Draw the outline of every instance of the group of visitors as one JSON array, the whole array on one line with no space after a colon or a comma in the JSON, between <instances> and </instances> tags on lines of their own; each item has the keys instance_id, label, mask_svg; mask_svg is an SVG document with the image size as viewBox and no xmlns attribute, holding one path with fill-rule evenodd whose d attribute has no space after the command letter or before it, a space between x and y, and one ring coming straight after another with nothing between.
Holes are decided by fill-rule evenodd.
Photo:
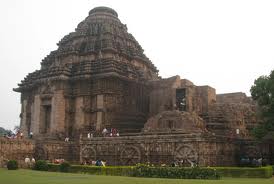
<instances>
[{"instance_id":1,"label":"group of visitors","mask_svg":"<svg viewBox=\"0 0 274 184\"><path fill-rule=\"evenodd\" d=\"M111 128L109 132L108 129L105 127L102 132L103 137L119 137L120 136L118 130L115 128Z\"/></svg>"},{"instance_id":2,"label":"group of visitors","mask_svg":"<svg viewBox=\"0 0 274 184\"><path fill-rule=\"evenodd\" d=\"M93 161L90 160L87 160L82 163L84 165L90 165L97 166L101 166L105 167L106 165L106 161L104 161L99 159L95 161L91 160Z\"/></svg>"},{"instance_id":3,"label":"group of visitors","mask_svg":"<svg viewBox=\"0 0 274 184\"><path fill-rule=\"evenodd\" d=\"M244 156L244 157L241 158L240 161L239 165L242 166L246 166L259 167L264 165L268 165L267 164L268 161L266 159L260 158L253 158Z\"/></svg>"},{"instance_id":4,"label":"group of visitors","mask_svg":"<svg viewBox=\"0 0 274 184\"><path fill-rule=\"evenodd\" d=\"M54 159L52 162L52 163L56 164L60 164L66 161L63 159Z\"/></svg>"},{"instance_id":5,"label":"group of visitors","mask_svg":"<svg viewBox=\"0 0 274 184\"><path fill-rule=\"evenodd\" d=\"M27 156L24 161L27 168L31 168L35 163L35 159L33 156L31 159Z\"/></svg>"},{"instance_id":6,"label":"group of visitors","mask_svg":"<svg viewBox=\"0 0 274 184\"><path fill-rule=\"evenodd\" d=\"M87 137L88 139L92 139L94 137L102 137L100 136L107 137L119 137L120 135L117 129L116 128L112 128L109 130L105 127L102 131L102 132L95 131L91 130L91 131L87 133ZM80 139L82 138L82 134L80 134Z\"/></svg>"},{"instance_id":7,"label":"group of visitors","mask_svg":"<svg viewBox=\"0 0 274 184\"><path fill-rule=\"evenodd\" d=\"M8 139L23 139L24 137L24 133L19 130L16 134L12 133L8 134L5 134L4 137ZM33 138L33 132L30 132L28 137L31 139Z\"/></svg>"}]
</instances>

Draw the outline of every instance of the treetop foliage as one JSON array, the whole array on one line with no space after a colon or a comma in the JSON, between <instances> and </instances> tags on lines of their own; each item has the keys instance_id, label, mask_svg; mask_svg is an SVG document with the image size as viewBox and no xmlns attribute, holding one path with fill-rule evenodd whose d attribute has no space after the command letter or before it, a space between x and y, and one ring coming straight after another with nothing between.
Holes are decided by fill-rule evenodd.
<instances>
[{"instance_id":1,"label":"treetop foliage","mask_svg":"<svg viewBox=\"0 0 274 184\"><path fill-rule=\"evenodd\" d=\"M251 91L252 98L257 102L260 110L260 114L263 121L264 122L257 127L253 130L253 131L254 136L261 140L264 136L270 132L274 131L274 69L270 74L269 76L262 76L256 79L253 86L252 86L250 91Z\"/></svg>"}]
</instances>

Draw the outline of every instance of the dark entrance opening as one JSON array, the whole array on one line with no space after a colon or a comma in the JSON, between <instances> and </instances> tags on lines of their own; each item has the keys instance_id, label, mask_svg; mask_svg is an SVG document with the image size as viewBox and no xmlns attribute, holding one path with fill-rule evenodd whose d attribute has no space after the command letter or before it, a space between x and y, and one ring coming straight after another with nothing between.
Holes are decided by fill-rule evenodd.
<instances>
[{"instance_id":1,"label":"dark entrance opening","mask_svg":"<svg viewBox=\"0 0 274 184\"><path fill-rule=\"evenodd\" d=\"M186 111L186 89L182 88L180 89L176 89L176 106L177 110L182 111Z\"/></svg>"},{"instance_id":2,"label":"dark entrance opening","mask_svg":"<svg viewBox=\"0 0 274 184\"><path fill-rule=\"evenodd\" d=\"M51 105L44 105L43 108L44 114L43 123L42 132L40 133L48 133L50 128L51 116Z\"/></svg>"}]
</instances>

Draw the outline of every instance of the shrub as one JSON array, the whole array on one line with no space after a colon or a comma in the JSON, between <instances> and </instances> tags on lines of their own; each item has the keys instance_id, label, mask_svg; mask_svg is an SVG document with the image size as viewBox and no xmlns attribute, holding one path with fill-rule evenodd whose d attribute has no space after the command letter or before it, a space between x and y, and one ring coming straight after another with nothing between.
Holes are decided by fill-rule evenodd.
<instances>
[{"instance_id":1,"label":"shrub","mask_svg":"<svg viewBox=\"0 0 274 184\"><path fill-rule=\"evenodd\" d=\"M134 176L141 177L148 177L167 178L187 179L219 179L220 175L217 173L216 169L210 168L203 168L197 167L193 168L179 167L151 167L143 165L141 165L136 167L134 172Z\"/></svg>"},{"instance_id":2,"label":"shrub","mask_svg":"<svg viewBox=\"0 0 274 184\"><path fill-rule=\"evenodd\" d=\"M272 167L268 166L266 167L258 167L254 168L246 167L214 167L222 177L228 177L245 178L268 178L272 177L272 171L273 173Z\"/></svg>"},{"instance_id":3,"label":"shrub","mask_svg":"<svg viewBox=\"0 0 274 184\"><path fill-rule=\"evenodd\" d=\"M247 158L242 158L240 161L239 166L243 167L247 167L251 166L251 163L249 159Z\"/></svg>"},{"instance_id":4,"label":"shrub","mask_svg":"<svg viewBox=\"0 0 274 184\"><path fill-rule=\"evenodd\" d=\"M262 166L266 166L269 165L269 160L265 158L263 158L262 161Z\"/></svg>"},{"instance_id":5,"label":"shrub","mask_svg":"<svg viewBox=\"0 0 274 184\"><path fill-rule=\"evenodd\" d=\"M126 166L114 166L100 167L96 166L80 165L74 165L70 166L69 172L76 173L85 173L97 175L104 175L121 176L132 176L132 171L134 167Z\"/></svg>"},{"instance_id":6,"label":"shrub","mask_svg":"<svg viewBox=\"0 0 274 184\"><path fill-rule=\"evenodd\" d=\"M61 165L57 164L48 163L48 171L55 172L61 171L60 170L60 166Z\"/></svg>"},{"instance_id":7,"label":"shrub","mask_svg":"<svg viewBox=\"0 0 274 184\"><path fill-rule=\"evenodd\" d=\"M60 172L68 172L70 168L70 164L68 162L64 162L62 163L61 163L59 168L60 170Z\"/></svg>"},{"instance_id":8,"label":"shrub","mask_svg":"<svg viewBox=\"0 0 274 184\"><path fill-rule=\"evenodd\" d=\"M219 179L220 175L212 168L193 168L171 167L153 167L144 165L134 166L114 166L100 167L96 166L78 165L71 165L69 169L69 172L76 173L85 173L97 175L102 175L123 176L146 177L169 178L181 178L204 179ZM60 170L60 165L53 164L49 164L49 171L56 171Z\"/></svg>"},{"instance_id":9,"label":"shrub","mask_svg":"<svg viewBox=\"0 0 274 184\"><path fill-rule=\"evenodd\" d=\"M264 178L268 178L272 176L273 171L271 166L265 167L249 168L251 167L197 167L193 168L175 167L154 167L145 165L129 166L109 166L103 167L83 165L71 165L68 170L68 172L75 173L85 173L97 175L103 175L124 176L147 177L167 178L171 178L186 179L184 178L193 179L218 179L221 177L241 177ZM49 168L49 171L61 171L61 165L53 164L48 164Z\"/></svg>"},{"instance_id":10,"label":"shrub","mask_svg":"<svg viewBox=\"0 0 274 184\"><path fill-rule=\"evenodd\" d=\"M35 170L44 171L48 171L49 168L47 162L43 160L38 160L34 165L33 169Z\"/></svg>"},{"instance_id":11,"label":"shrub","mask_svg":"<svg viewBox=\"0 0 274 184\"><path fill-rule=\"evenodd\" d=\"M7 166L8 170L17 170L18 168L18 164L16 160L10 160L7 162Z\"/></svg>"}]
</instances>

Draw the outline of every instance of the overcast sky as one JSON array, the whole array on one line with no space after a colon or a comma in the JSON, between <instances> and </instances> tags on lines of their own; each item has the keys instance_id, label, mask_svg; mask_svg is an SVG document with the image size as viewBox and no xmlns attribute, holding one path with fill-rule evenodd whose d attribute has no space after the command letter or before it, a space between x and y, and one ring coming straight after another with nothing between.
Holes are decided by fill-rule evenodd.
<instances>
[{"instance_id":1,"label":"overcast sky","mask_svg":"<svg viewBox=\"0 0 274 184\"><path fill-rule=\"evenodd\" d=\"M146 54L158 68L162 77L168 77L176 75L189 79L197 85L209 85L215 88L218 93L225 93L242 91L249 95L249 90L255 79L261 75L268 75L274 68L274 0L256 0L134 0L15 0L0 0L0 7L0 57L1 67L0 78L1 82L0 99L1 104L0 111L0 126L10 129L19 124L20 102L20 94L12 91L17 85L28 73L40 68L40 62L51 51L57 48L56 43L64 36L75 29L78 23L88 15L89 10L97 6L108 6L116 10L122 23L127 24L128 30L136 38L143 48Z\"/></svg>"}]
</instances>

